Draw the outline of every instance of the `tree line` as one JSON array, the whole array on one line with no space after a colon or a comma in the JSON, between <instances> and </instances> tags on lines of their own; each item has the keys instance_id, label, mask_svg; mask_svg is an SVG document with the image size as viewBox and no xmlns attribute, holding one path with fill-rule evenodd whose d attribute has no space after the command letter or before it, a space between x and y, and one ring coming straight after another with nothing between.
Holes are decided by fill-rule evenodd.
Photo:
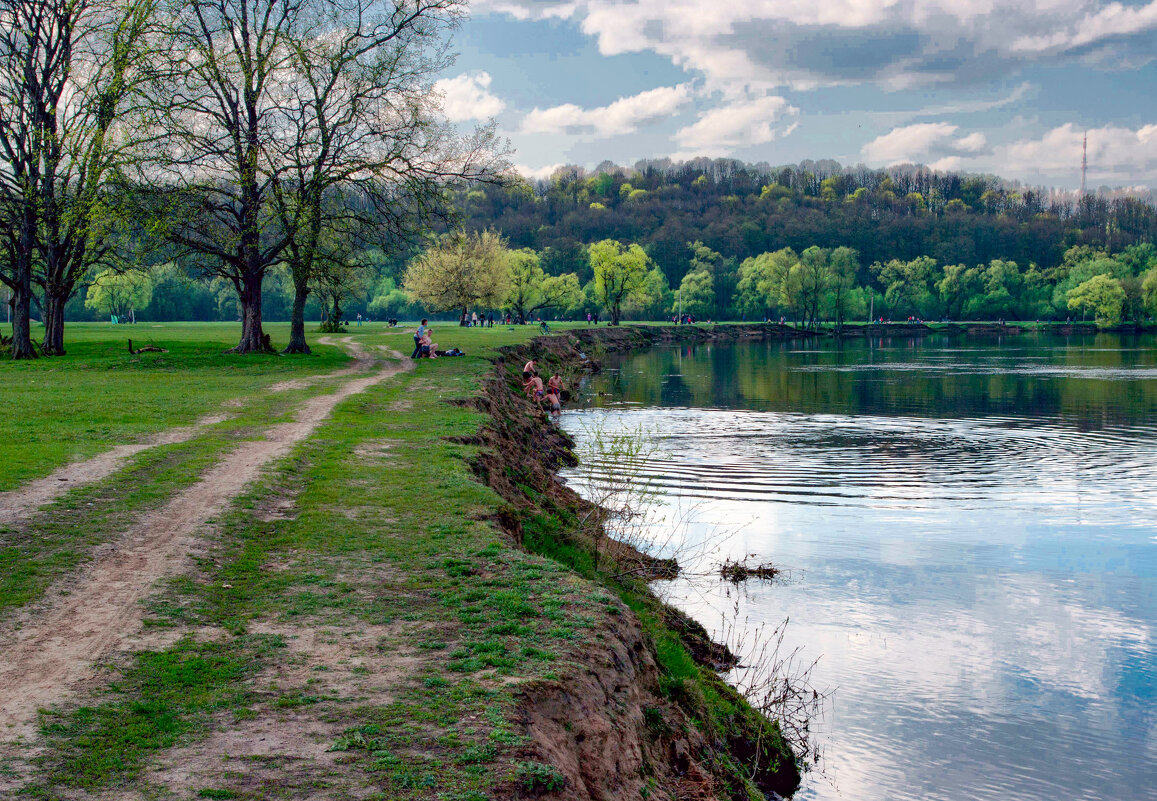
<instances>
[{"instance_id":1,"label":"tree line","mask_svg":"<svg viewBox=\"0 0 1157 801\"><path fill-rule=\"evenodd\" d=\"M507 183L505 152L489 126L463 135L445 121L432 82L450 62L447 44L465 9L463 0L0 0L0 279L8 290L12 323L11 355L17 359L38 356L29 327L35 307L46 325L41 354L63 354L66 307L83 285L95 286L94 305L134 284L139 293L144 282L133 274L164 264L232 291L242 327L238 353L270 349L262 328L264 283L269 272L282 269L293 287L290 351L305 352L304 311L310 293L340 295L359 279L352 252L373 247L399 248L451 213L449 192L459 183Z\"/></svg>"},{"instance_id":2,"label":"tree line","mask_svg":"<svg viewBox=\"0 0 1157 801\"><path fill-rule=\"evenodd\" d=\"M551 178L507 187L476 187L461 191L457 200L469 230L499 229L516 248L529 247L541 253L548 273L576 272L584 282L591 277L584 247L589 243L609 239L640 243L675 287L690 268L689 243L697 241L738 261L789 247L799 254L811 246L852 248L860 255L859 283L868 284L872 263L929 256L941 264L987 264L998 258L1047 270L1060 266L1068 249L1081 245L1112 252L1157 239L1157 212L1149 199L1110 191L1080 194L1023 186L994 176L962 175L909 165L876 170L824 161L777 167L725 159L698 159L681 163L646 160L626 169L606 162L591 172L578 167L561 168Z\"/></svg>"},{"instance_id":3,"label":"tree line","mask_svg":"<svg viewBox=\"0 0 1157 801\"><path fill-rule=\"evenodd\" d=\"M1157 247L1145 242L1113 253L1080 245L1067 250L1058 266L1046 269L999 258L980 265L940 264L930 256L862 264L858 251L849 247L824 248L813 245L798 253L789 247L737 261L698 242L687 243L690 258L681 282L673 287L642 245L607 239L585 246L588 281L573 272L551 275L544 268L543 254L527 248L512 249L498 233L457 231L409 263L402 286L391 291L396 298L434 312L455 310L463 320L472 309L508 309L515 320L583 317L584 312L605 312L616 325L625 314L635 320L690 316L700 320L754 320L785 319L812 330L828 320L841 327L847 321L879 318L937 320L1094 320L1101 326L1144 322L1157 315Z\"/></svg>"}]
</instances>

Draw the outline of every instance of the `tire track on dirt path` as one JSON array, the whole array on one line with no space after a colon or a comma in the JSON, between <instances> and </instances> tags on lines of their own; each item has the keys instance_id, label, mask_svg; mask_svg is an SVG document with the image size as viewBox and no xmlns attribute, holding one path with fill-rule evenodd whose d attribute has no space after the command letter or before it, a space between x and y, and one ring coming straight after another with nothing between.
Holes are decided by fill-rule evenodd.
<instances>
[{"instance_id":1,"label":"tire track on dirt path","mask_svg":"<svg viewBox=\"0 0 1157 801\"><path fill-rule=\"evenodd\" d=\"M104 479L122 466L130 457L154 447L184 443L196 436L202 429L228 420L229 416L220 414L203 417L191 425L168 429L151 436L139 443L116 446L87 460L67 464L43 478L31 481L14 490L0 493L0 525L19 523L31 517L42 507L54 501L72 489Z\"/></svg>"},{"instance_id":2,"label":"tire track on dirt path","mask_svg":"<svg viewBox=\"0 0 1157 801\"><path fill-rule=\"evenodd\" d=\"M313 397L301 404L293 421L268 428L262 441L247 442L227 454L194 485L178 494L160 509L146 514L120 536L115 547L92 563L73 590L15 630L0 630L0 652L5 656L0 666L0 743L31 734L37 710L61 701L93 675L94 664L140 628L142 613L138 603L158 579L181 571L203 525L226 509L231 501L268 466L310 435L340 402L414 366L409 360L383 347L397 361L385 365L372 374L341 384L334 393ZM365 351L355 347L364 361L374 361Z\"/></svg>"},{"instance_id":3,"label":"tire track on dirt path","mask_svg":"<svg viewBox=\"0 0 1157 801\"><path fill-rule=\"evenodd\" d=\"M116 471L132 456L154 447L184 443L192 439L203 429L230 419L229 415L215 414L203 417L191 425L168 429L148 437L142 442L116 446L89 459L64 465L45 477L31 481L14 490L0 492L0 526L21 523L33 516L40 508L54 501L72 489L104 479ZM355 360L354 364L331 373L280 382L269 387L269 392L280 392L292 389L305 388L322 379L342 377L370 369L374 357L349 336L341 340ZM339 345L326 336L317 340L322 344Z\"/></svg>"}]
</instances>

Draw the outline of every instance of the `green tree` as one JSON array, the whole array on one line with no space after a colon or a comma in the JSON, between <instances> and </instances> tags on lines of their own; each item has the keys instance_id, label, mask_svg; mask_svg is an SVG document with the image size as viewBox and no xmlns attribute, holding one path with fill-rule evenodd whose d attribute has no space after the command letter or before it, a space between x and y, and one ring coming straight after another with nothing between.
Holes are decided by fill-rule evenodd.
<instances>
[{"instance_id":1,"label":"green tree","mask_svg":"<svg viewBox=\"0 0 1157 801\"><path fill-rule=\"evenodd\" d=\"M403 287L430 311L438 312L459 309L464 317L473 306L497 307L509 296L511 280L511 269L507 250L501 237L495 232L468 233L458 230L446 235L407 267L403 281Z\"/></svg>"},{"instance_id":2,"label":"green tree","mask_svg":"<svg viewBox=\"0 0 1157 801\"><path fill-rule=\"evenodd\" d=\"M606 239L591 245L589 252L590 263L593 271L597 297L602 306L611 312L611 325L620 324L621 313L624 302L645 290L650 261L642 247L633 243L626 247L616 240Z\"/></svg>"},{"instance_id":3,"label":"green tree","mask_svg":"<svg viewBox=\"0 0 1157 801\"><path fill-rule=\"evenodd\" d=\"M871 269L884 290L885 299L895 314L923 315L930 305L932 299L930 284L936 265L936 260L924 255L910 261L893 259L883 264L877 262Z\"/></svg>"},{"instance_id":4,"label":"green tree","mask_svg":"<svg viewBox=\"0 0 1157 801\"><path fill-rule=\"evenodd\" d=\"M698 318L704 318L710 316L715 309L715 300L714 279L711 273L704 269L699 269L687 273L683 278L680 285L677 299L674 305L673 311L692 315Z\"/></svg>"},{"instance_id":5,"label":"green tree","mask_svg":"<svg viewBox=\"0 0 1157 801\"><path fill-rule=\"evenodd\" d=\"M842 329L846 314L849 310L852 302L851 295L859 268L859 259L857 251L848 247L842 246L834 249L829 255L829 291L828 304L836 321L837 329Z\"/></svg>"},{"instance_id":6,"label":"green tree","mask_svg":"<svg viewBox=\"0 0 1157 801\"><path fill-rule=\"evenodd\" d=\"M137 268L123 271L106 270L97 274L86 292L85 307L119 317L135 315L135 310L142 309L149 304L152 296L152 282L148 273Z\"/></svg>"},{"instance_id":7,"label":"green tree","mask_svg":"<svg viewBox=\"0 0 1157 801\"><path fill-rule=\"evenodd\" d=\"M1106 328L1116 325L1121 322L1122 310L1127 296L1118 280L1105 274L1097 274L1067 293L1067 304L1070 309L1094 312L1097 327Z\"/></svg>"},{"instance_id":8,"label":"green tree","mask_svg":"<svg viewBox=\"0 0 1157 801\"><path fill-rule=\"evenodd\" d=\"M523 322L533 318L537 312L547 309L568 309L581 302L582 290L576 275L572 273L556 276L547 276L541 265L539 255L530 249L509 250L507 256L512 271L509 294L503 305L512 311L515 318Z\"/></svg>"},{"instance_id":9,"label":"green tree","mask_svg":"<svg viewBox=\"0 0 1157 801\"><path fill-rule=\"evenodd\" d=\"M746 259L740 267L740 278L736 288L742 306L748 311L767 314L774 310L796 311L798 270L794 280L791 271L798 265L799 257L790 247L770 253L763 253L756 257Z\"/></svg>"},{"instance_id":10,"label":"green tree","mask_svg":"<svg viewBox=\"0 0 1157 801\"><path fill-rule=\"evenodd\" d=\"M1142 295L1144 307L1152 317L1157 317L1157 267L1152 267L1144 277L1142 284Z\"/></svg>"},{"instance_id":11,"label":"green tree","mask_svg":"<svg viewBox=\"0 0 1157 801\"><path fill-rule=\"evenodd\" d=\"M793 268L793 272L798 274L798 285L797 304L806 328L815 328L818 322L821 302L825 294L830 280L829 263L829 250L812 245L801 253L799 263Z\"/></svg>"}]
</instances>

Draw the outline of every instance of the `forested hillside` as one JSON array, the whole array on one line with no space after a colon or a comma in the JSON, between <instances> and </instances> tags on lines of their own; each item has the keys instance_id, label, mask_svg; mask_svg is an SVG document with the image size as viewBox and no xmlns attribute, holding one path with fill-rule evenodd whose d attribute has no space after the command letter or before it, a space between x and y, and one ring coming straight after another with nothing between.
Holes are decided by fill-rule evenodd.
<instances>
[{"instance_id":1,"label":"forested hillside","mask_svg":"<svg viewBox=\"0 0 1157 801\"><path fill-rule=\"evenodd\" d=\"M1149 319L1157 303L1157 211L1147 197L1104 191L1082 195L1025 187L990 176L965 176L912 167L872 170L822 162L780 168L703 159L687 163L641 162L631 169L605 164L593 172L566 167L547 180L462 189L452 199L462 226L471 231L494 230L513 254L514 296L494 303L494 308L550 318L573 317L607 308L598 291L591 245L607 241L640 246L649 260L622 302L623 313L635 319L659 319L681 311L706 319L785 317L798 322L913 316L928 319L1096 319L1105 324ZM422 252L419 246L383 242L381 247L350 247L347 253L359 268L349 272L341 286L318 285L305 311L311 320L328 314L336 292L346 319L355 316L413 318L430 312L405 286L406 267ZM132 307L140 319L237 319L236 295L226 281L195 281L174 263L152 267L147 285L117 297L84 292L69 305L70 319L92 318ZM264 307L266 319L287 319L293 300L293 285L285 268L274 266L265 280ZM545 279L566 279L564 291L538 292Z\"/></svg>"}]
</instances>

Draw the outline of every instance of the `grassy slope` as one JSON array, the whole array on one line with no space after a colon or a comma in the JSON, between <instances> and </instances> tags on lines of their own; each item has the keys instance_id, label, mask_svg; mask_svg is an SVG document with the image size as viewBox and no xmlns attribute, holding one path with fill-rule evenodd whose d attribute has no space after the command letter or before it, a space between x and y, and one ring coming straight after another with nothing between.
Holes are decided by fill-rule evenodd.
<instances>
[{"instance_id":1,"label":"grassy slope","mask_svg":"<svg viewBox=\"0 0 1157 801\"><path fill-rule=\"evenodd\" d=\"M472 330L443 325L434 334L441 347L460 346L470 357L432 361L340 405L331 419L239 502L213 533L197 573L175 579L149 600L148 626L170 643L116 656L107 686L84 703L46 714L42 730L48 747L38 756L30 796L56 799L115 788L214 798L321 797L433 798L465 801L558 789L563 777L553 767L531 759L514 720L517 689L529 682L553 682L585 671L585 655L607 638L628 605L636 608L657 645L667 691L700 711L697 725L716 730L746 713L697 667L636 589L600 586L600 578L584 567L580 544L566 542L564 509L527 517L529 540L544 557L515 548L488 522L504 501L474 478L467 464L477 453L470 441L485 417L448 401L474 396L491 373L494 347L527 341L533 328ZM241 432L222 423L222 431L186 444L190 459L154 454L89 491L106 499L140 470L166 476L141 504L157 502L191 479L222 441ZM218 753L214 738L225 732L248 732L261 725L307 731L309 760L276 755L233 764ZM276 370L262 356L248 363L207 366L183 388L166 383L166 391L187 392L194 385L213 400L188 400L190 416L208 411L230 394L249 393ZM88 520L75 551L112 537L136 505ZM68 386L89 370L78 342L73 355L30 368L64 374ZM409 353L409 332L351 328L366 344L384 344ZM250 406L240 414L249 426L277 410ZM168 772L180 765L199 766L175 785ZM74 531L51 513L36 525ZM230 329L221 326L200 334L225 343ZM141 410L165 406L163 398L141 398ZM97 352L114 348L94 335L91 346ZM179 385L186 377L175 367L166 373ZM121 423L130 429L142 422L129 414ZM79 429L87 425L83 417L64 422ZM13 606L28 600L12 589ZM27 368L3 363L0 372ZM76 562L64 557L60 571Z\"/></svg>"}]
</instances>

